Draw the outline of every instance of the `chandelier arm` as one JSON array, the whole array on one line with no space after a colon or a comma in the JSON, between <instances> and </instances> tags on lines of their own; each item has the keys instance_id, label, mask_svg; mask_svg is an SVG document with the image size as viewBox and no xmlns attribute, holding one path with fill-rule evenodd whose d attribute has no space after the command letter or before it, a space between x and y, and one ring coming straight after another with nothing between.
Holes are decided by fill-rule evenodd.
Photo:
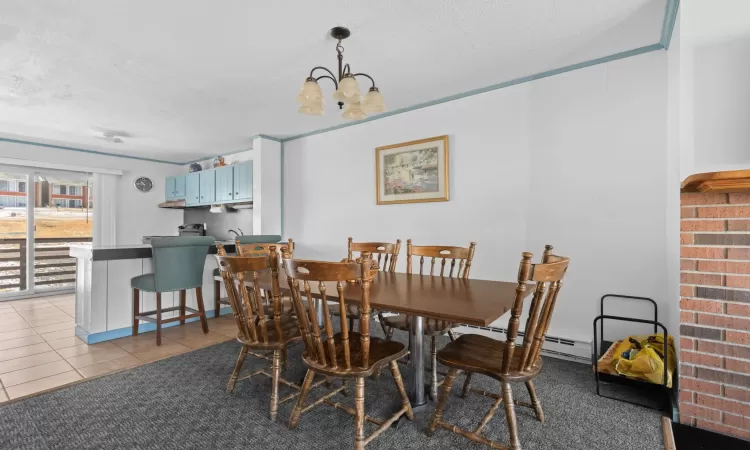
<instances>
[{"instance_id":1,"label":"chandelier arm","mask_svg":"<svg viewBox=\"0 0 750 450\"><path fill-rule=\"evenodd\" d=\"M351 69L349 64L348 63L343 66L342 75L341 73L342 79L345 74L351 74Z\"/></svg>"},{"instance_id":2,"label":"chandelier arm","mask_svg":"<svg viewBox=\"0 0 750 450\"><path fill-rule=\"evenodd\" d=\"M315 78L315 80L316 82L323 78L331 79L333 82L337 90L338 90L338 83L333 76L326 75L322 75L322 76Z\"/></svg>"},{"instance_id":3,"label":"chandelier arm","mask_svg":"<svg viewBox=\"0 0 750 450\"><path fill-rule=\"evenodd\" d=\"M369 79L370 79L373 88L376 88L374 79L370 76L364 73L357 73L352 75L354 77L363 76Z\"/></svg>"},{"instance_id":4,"label":"chandelier arm","mask_svg":"<svg viewBox=\"0 0 750 450\"><path fill-rule=\"evenodd\" d=\"M335 77L335 76L330 70L325 67L321 66L316 66L318 67L314 67L310 72L310 78L313 78L313 75L314 71L320 69L325 71L333 77Z\"/></svg>"}]
</instances>

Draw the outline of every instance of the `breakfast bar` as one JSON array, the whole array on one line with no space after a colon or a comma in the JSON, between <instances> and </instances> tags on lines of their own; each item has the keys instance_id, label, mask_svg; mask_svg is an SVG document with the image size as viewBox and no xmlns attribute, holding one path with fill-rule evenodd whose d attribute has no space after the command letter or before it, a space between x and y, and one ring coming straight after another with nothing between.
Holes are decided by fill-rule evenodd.
<instances>
[{"instance_id":1,"label":"breakfast bar","mask_svg":"<svg viewBox=\"0 0 750 450\"><path fill-rule=\"evenodd\" d=\"M103 246L95 246L82 244L70 246L70 256L76 257L76 282L75 286L76 300L76 335L86 343L91 344L132 335L132 299L131 278L152 272L152 247L146 244ZM215 317L214 271L217 267L214 255L218 250L214 244L209 251L203 273L203 295L208 317ZM155 293L141 292L141 310L155 310ZM179 302L179 292L169 292L162 295L163 306L177 306ZM197 308L195 294L192 290L187 292L187 307ZM235 241L217 241L216 244L223 244L227 252L234 253ZM154 323L142 323L139 327L139 331L151 331L155 329ZM174 317L177 312L166 312L164 318ZM224 307L221 312L230 312L230 307Z\"/></svg>"}]
</instances>

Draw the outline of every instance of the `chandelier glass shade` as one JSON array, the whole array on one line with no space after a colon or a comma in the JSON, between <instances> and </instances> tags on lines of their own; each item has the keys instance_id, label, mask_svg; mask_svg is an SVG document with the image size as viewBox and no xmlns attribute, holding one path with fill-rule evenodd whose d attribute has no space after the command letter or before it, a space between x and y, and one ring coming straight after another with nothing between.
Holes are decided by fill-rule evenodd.
<instances>
[{"instance_id":1,"label":"chandelier glass shade","mask_svg":"<svg viewBox=\"0 0 750 450\"><path fill-rule=\"evenodd\" d=\"M343 27L334 27L329 34L338 41L336 48L338 63L338 74L335 74L325 67L320 66L313 68L304 83L297 97L297 101L300 105L299 112L304 114L317 115L324 115L323 95L318 81L325 78L331 80L336 88L333 98L342 110L347 105L341 117L352 120L361 120L366 118L368 113L381 113L386 111L385 103L382 95L376 86L373 78L364 73L352 73L349 64L343 64L343 53L344 49L341 44L342 40L348 38L350 34L349 30ZM363 98L357 77L368 78L372 85ZM322 71L327 72L319 76L315 76L315 71Z\"/></svg>"}]
</instances>

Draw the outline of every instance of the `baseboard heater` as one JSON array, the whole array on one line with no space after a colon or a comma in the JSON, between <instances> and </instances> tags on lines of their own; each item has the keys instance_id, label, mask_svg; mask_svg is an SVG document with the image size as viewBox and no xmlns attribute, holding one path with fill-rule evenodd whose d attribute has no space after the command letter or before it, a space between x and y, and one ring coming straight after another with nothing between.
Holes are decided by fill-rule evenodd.
<instances>
[{"instance_id":1,"label":"baseboard heater","mask_svg":"<svg viewBox=\"0 0 750 450\"><path fill-rule=\"evenodd\" d=\"M568 338L549 335L545 337L545 342L541 355L569 360L586 364L591 364L592 341L581 341ZM471 325L462 325L454 329L455 334L481 334L496 339L505 341L507 338L507 329L498 327L483 327ZM524 333L519 331L518 336L517 344L522 344Z\"/></svg>"}]
</instances>

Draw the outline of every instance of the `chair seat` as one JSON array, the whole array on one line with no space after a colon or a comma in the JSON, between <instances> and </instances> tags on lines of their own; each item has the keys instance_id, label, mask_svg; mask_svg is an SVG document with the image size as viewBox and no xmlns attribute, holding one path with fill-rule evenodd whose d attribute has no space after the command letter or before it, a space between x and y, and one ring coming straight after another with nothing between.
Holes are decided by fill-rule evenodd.
<instances>
[{"instance_id":1,"label":"chair seat","mask_svg":"<svg viewBox=\"0 0 750 450\"><path fill-rule=\"evenodd\" d=\"M153 273L148 273L131 278L131 287L144 291L151 292L155 292L155 278Z\"/></svg>"},{"instance_id":2,"label":"chair seat","mask_svg":"<svg viewBox=\"0 0 750 450\"><path fill-rule=\"evenodd\" d=\"M502 365L507 346L506 342L496 340L486 336L473 334L464 334L454 341L449 343L442 349L437 352L437 360L446 366L470 372L480 373L504 382L511 381L525 381L533 378L540 372L542 365L542 358L537 358L530 370L520 373L514 370L518 366L522 351L522 346L517 346L514 351L510 367L513 369L506 375L502 374Z\"/></svg>"},{"instance_id":3,"label":"chair seat","mask_svg":"<svg viewBox=\"0 0 750 450\"><path fill-rule=\"evenodd\" d=\"M429 336L442 335L447 334L450 329L459 325L447 321L434 319L424 319L424 334ZM410 323L409 316L400 314L399 315L384 317L384 322L387 327L394 328L405 331L410 331Z\"/></svg>"},{"instance_id":4,"label":"chair seat","mask_svg":"<svg viewBox=\"0 0 750 450\"><path fill-rule=\"evenodd\" d=\"M271 349L281 349L287 346L290 342L300 341L301 337L296 319L290 316L282 317L280 325L280 334L273 319L266 320L266 324L268 336L268 343L258 342L252 342L245 338L242 332L238 330L237 339L240 343L247 345L252 348ZM259 341L262 341L262 331L261 324L250 323L249 326L255 328Z\"/></svg>"},{"instance_id":5,"label":"chair seat","mask_svg":"<svg viewBox=\"0 0 750 450\"><path fill-rule=\"evenodd\" d=\"M153 273L148 273L131 278L131 288L139 289L140 290L150 292L174 292L184 290L193 289L201 286L202 285L180 287L176 289L171 289L167 290L157 291L155 287L155 277Z\"/></svg>"},{"instance_id":6,"label":"chair seat","mask_svg":"<svg viewBox=\"0 0 750 450\"><path fill-rule=\"evenodd\" d=\"M344 349L341 333L337 333L333 336L335 348L335 355L331 355L329 347L325 341L323 345L327 361L336 360L338 368L332 369L328 366L323 366L308 356L307 350L303 352L302 356L305 362L314 370L327 375L350 377L358 377L369 376L385 364L402 357L406 355L407 350L404 344L396 341L388 341L374 336L370 336L368 369L363 367L361 348L361 333L349 332L350 358L350 369L346 368Z\"/></svg>"}]
</instances>

